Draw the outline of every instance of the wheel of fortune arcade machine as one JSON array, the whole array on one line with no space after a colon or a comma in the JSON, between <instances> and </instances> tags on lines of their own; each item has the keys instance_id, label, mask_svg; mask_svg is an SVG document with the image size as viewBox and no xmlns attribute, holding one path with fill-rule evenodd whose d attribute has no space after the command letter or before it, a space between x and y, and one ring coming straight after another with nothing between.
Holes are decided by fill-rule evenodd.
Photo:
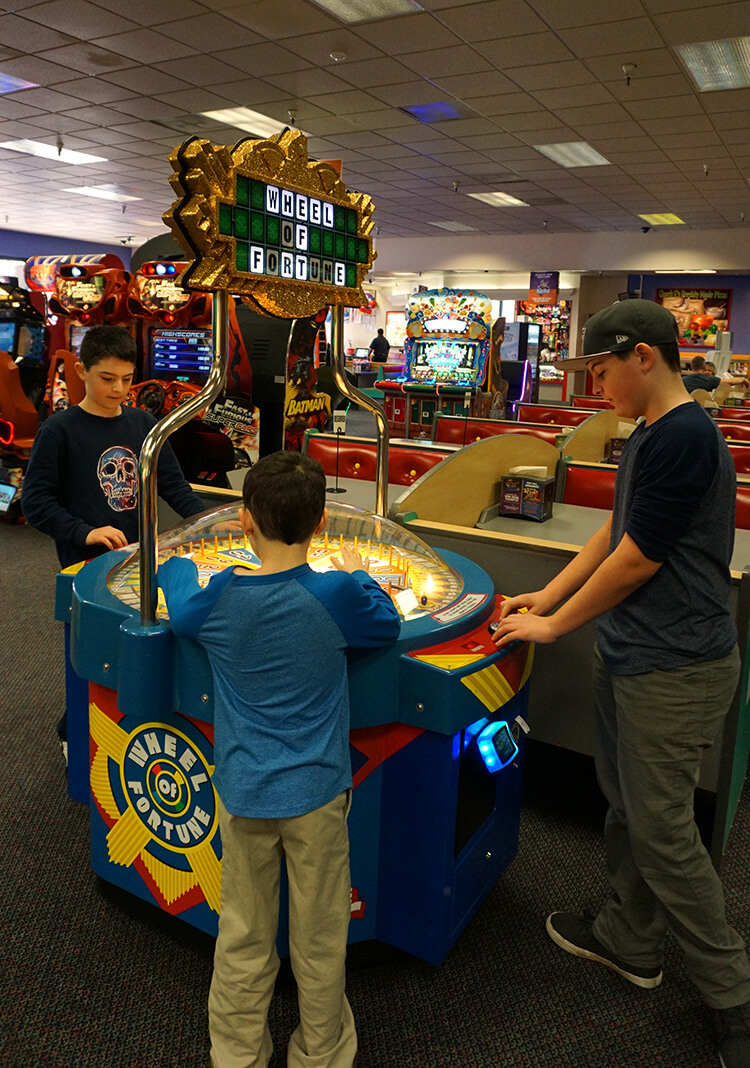
<instances>
[{"instance_id":1,"label":"wheel of fortune arcade machine","mask_svg":"<svg viewBox=\"0 0 750 1068\"><path fill-rule=\"evenodd\" d=\"M374 938L439 964L517 850L525 715L532 648L522 642L498 652L487 629L497 604L490 577L475 564L452 553L442 557L397 524L357 508L330 503L328 529L313 540L308 563L316 570L326 570L344 542L352 540L369 562L370 573L390 591L403 619L400 638L392 648L350 654L351 751L355 790L350 821L352 888L351 942ZM96 558L74 576L60 576L59 613L64 616L72 600L72 656L76 669L89 683L90 717L91 845L93 869L99 876L206 932L216 932L219 905L221 849L212 783L213 689L208 661L198 644L173 637L162 606L156 624L144 629L139 623L139 549L132 548ZM238 517L236 504L179 524L160 538L159 562L176 553L193 556L202 583L226 566L258 564L242 535L212 534L214 524ZM285 949L285 918L281 916L280 951Z\"/></svg>"}]
</instances>

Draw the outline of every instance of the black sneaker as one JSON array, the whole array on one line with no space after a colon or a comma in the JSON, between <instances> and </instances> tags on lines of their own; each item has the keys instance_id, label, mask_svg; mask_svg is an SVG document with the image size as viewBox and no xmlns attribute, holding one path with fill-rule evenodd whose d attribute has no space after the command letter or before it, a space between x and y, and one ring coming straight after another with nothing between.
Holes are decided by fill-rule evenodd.
<instances>
[{"instance_id":1,"label":"black sneaker","mask_svg":"<svg viewBox=\"0 0 750 1068\"><path fill-rule=\"evenodd\" d=\"M713 1009L712 1013L716 1030L721 1068L750 1068L750 1002L737 1006L725 1009Z\"/></svg>"},{"instance_id":2,"label":"black sneaker","mask_svg":"<svg viewBox=\"0 0 750 1068\"><path fill-rule=\"evenodd\" d=\"M600 963L613 970L635 985L648 990L656 987L662 982L662 972L659 967L643 968L629 965L619 959L596 939L593 934L593 922L570 913L557 912L549 915L546 921L546 929L549 935L558 946L567 952L578 957Z\"/></svg>"}]
</instances>

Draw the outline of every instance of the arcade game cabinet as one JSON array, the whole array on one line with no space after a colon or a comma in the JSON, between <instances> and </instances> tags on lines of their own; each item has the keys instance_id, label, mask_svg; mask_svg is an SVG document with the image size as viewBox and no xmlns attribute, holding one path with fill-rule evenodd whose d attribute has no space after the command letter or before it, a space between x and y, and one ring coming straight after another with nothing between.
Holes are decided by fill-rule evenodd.
<instances>
[{"instance_id":1,"label":"arcade game cabinet","mask_svg":"<svg viewBox=\"0 0 750 1068\"><path fill-rule=\"evenodd\" d=\"M384 405L389 429L392 433L407 437L430 437L435 414L469 416L473 397L485 389L490 347L491 301L484 293L443 288L416 292L410 297L405 312L407 319L403 374L394 379L376 381L374 387L384 392Z\"/></svg>"},{"instance_id":2,"label":"arcade game cabinet","mask_svg":"<svg viewBox=\"0 0 750 1068\"><path fill-rule=\"evenodd\" d=\"M0 518L16 521L20 518L20 503L17 495L38 426L37 410L43 398L46 374L47 346L47 333L41 298L20 287L16 278L0 278Z\"/></svg>"},{"instance_id":3,"label":"arcade game cabinet","mask_svg":"<svg viewBox=\"0 0 750 1068\"><path fill-rule=\"evenodd\" d=\"M518 835L524 716L532 654L525 642L498 652L488 626L498 611L492 581L477 565L451 553L441 557L406 530L377 514L331 503L328 528L312 541L309 566L326 571L347 542L367 556L371 575L390 593L404 622L399 639L391 648L357 653L350 665L352 767L356 792L350 825L352 879L350 940L379 939L432 962L440 962L515 853ZM71 619L73 664L88 684L92 864L99 876L202 930L216 932L220 896L221 848L213 786L213 683L207 659L198 645L175 637L156 597L157 564L175 553L192 557L202 582L230 565L258 566L244 535L217 532L239 516L236 503L187 520L155 540L149 464L141 470L141 545L104 555L58 580L57 618ZM342 307L362 305L362 282L373 261L371 198L348 190L331 164L308 161L306 136L289 129L272 141L245 139L231 149L192 137L171 154L176 201L166 219L192 259L182 276L184 285L214 292L214 362L204 396L208 405L220 390L228 294L240 294L253 309L314 320L322 305L336 305L338 367L343 368ZM279 213L295 220L292 250L277 248ZM161 424L143 446L146 458L170 424ZM257 216L258 245L247 246ZM332 248L331 258L310 253ZM178 424L179 410L167 418Z\"/></svg>"}]
</instances>

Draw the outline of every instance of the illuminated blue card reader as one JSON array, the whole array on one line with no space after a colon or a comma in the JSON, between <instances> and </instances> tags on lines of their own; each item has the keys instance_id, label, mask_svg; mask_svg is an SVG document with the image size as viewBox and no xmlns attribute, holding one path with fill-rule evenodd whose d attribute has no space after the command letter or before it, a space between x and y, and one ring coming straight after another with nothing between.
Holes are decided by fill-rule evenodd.
<instances>
[{"instance_id":1,"label":"illuminated blue card reader","mask_svg":"<svg viewBox=\"0 0 750 1068\"><path fill-rule=\"evenodd\" d=\"M479 750L485 765L490 772L495 772L501 770L510 764L517 756L519 751L518 746L506 721L493 721L482 729L478 736L477 742Z\"/></svg>"}]
</instances>

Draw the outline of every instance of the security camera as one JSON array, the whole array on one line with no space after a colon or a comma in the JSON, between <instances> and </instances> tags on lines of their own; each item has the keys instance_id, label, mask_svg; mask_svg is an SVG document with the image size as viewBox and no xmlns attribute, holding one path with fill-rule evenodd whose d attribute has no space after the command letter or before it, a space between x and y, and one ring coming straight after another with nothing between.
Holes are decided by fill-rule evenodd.
<instances>
[{"instance_id":1,"label":"security camera","mask_svg":"<svg viewBox=\"0 0 750 1068\"><path fill-rule=\"evenodd\" d=\"M650 232L651 230L651 226L645 225L641 227L641 232L645 234Z\"/></svg>"}]
</instances>

